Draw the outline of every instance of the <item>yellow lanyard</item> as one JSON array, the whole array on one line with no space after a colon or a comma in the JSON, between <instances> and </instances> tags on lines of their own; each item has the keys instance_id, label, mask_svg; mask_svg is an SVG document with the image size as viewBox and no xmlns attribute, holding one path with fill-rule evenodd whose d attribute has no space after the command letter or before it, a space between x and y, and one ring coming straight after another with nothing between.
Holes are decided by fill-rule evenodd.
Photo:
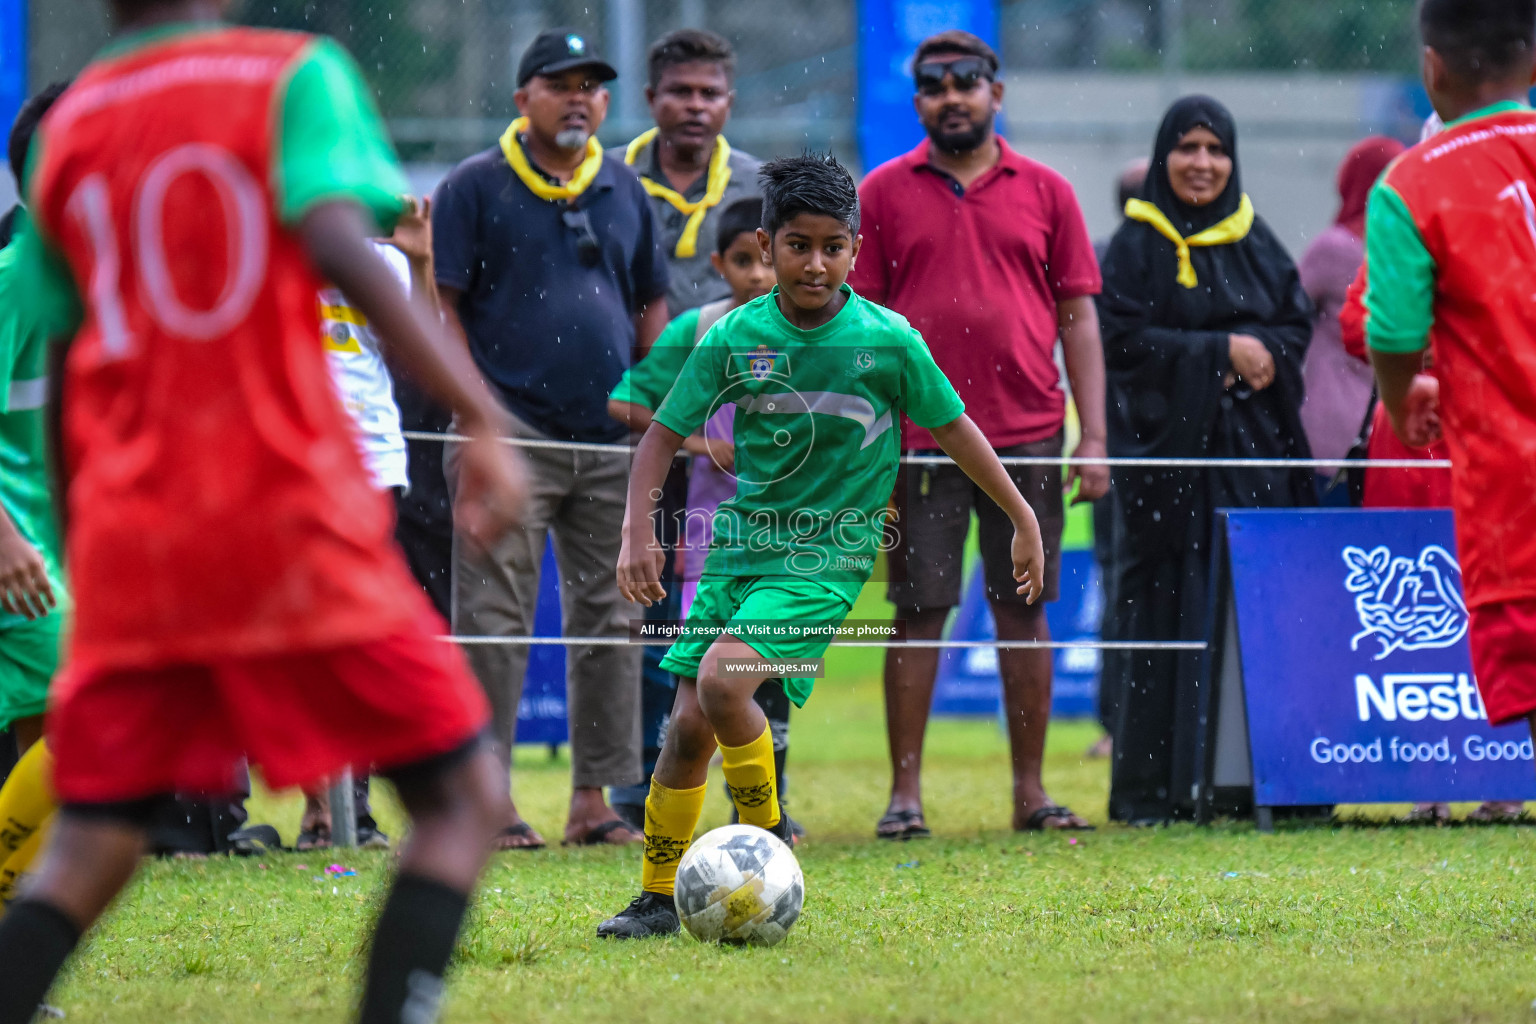
<instances>
[{"instance_id":1,"label":"yellow lanyard","mask_svg":"<svg viewBox=\"0 0 1536 1024\"><path fill-rule=\"evenodd\" d=\"M1124 212L1128 218L1148 224L1173 243L1177 248L1178 266L1177 281L1187 289L1194 289L1199 282L1191 260L1191 247L1208 247L1233 243L1247 237L1253 225L1255 213L1248 195L1243 193L1238 211L1213 226L1187 238L1183 237L1158 207L1144 200L1132 199L1127 202Z\"/></svg>"},{"instance_id":2,"label":"yellow lanyard","mask_svg":"<svg viewBox=\"0 0 1536 1024\"><path fill-rule=\"evenodd\" d=\"M689 217L676 246L675 255L679 258L690 258L696 255L698 237L707 211L720 203L731 179L730 158L731 148L723 136L717 136L715 148L708 167L706 194L698 201L689 201L676 191L641 174L641 185L650 196L664 199L678 211ZM625 163L633 167L641 152L658 136L658 128L652 128L632 141L626 150Z\"/></svg>"},{"instance_id":3,"label":"yellow lanyard","mask_svg":"<svg viewBox=\"0 0 1536 1024\"><path fill-rule=\"evenodd\" d=\"M588 139L586 155L569 182L564 184L551 184L533 168L524 152L518 137L529 126L527 117L520 117L513 121L501 137L500 144L507 162L524 184L537 196L548 201L576 199L591 185L601 166L603 149L594 136Z\"/></svg>"}]
</instances>

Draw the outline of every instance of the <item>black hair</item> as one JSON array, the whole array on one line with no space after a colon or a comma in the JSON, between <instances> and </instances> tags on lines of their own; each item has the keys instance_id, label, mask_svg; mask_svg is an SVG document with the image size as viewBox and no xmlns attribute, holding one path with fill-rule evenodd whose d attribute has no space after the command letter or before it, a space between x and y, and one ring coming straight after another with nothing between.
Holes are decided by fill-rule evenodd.
<instances>
[{"instance_id":1,"label":"black hair","mask_svg":"<svg viewBox=\"0 0 1536 1024\"><path fill-rule=\"evenodd\" d=\"M21 187L32 139L41 120L70 84L66 81L57 81L50 84L23 103L13 123L8 144L8 158L19 190Z\"/></svg>"},{"instance_id":2,"label":"black hair","mask_svg":"<svg viewBox=\"0 0 1536 1024\"><path fill-rule=\"evenodd\" d=\"M860 206L857 188L850 173L832 155L807 152L801 156L780 158L764 164L758 173L763 195L762 227L771 236L797 215L807 213L832 217L847 227L852 235L857 236L860 222Z\"/></svg>"},{"instance_id":3,"label":"black hair","mask_svg":"<svg viewBox=\"0 0 1536 1024\"><path fill-rule=\"evenodd\" d=\"M723 37L709 30L686 28L668 33L653 43L648 52L648 82L651 88L659 88L663 73L670 67L691 63L713 63L721 66L729 82L734 80L736 55L730 43Z\"/></svg>"},{"instance_id":4,"label":"black hair","mask_svg":"<svg viewBox=\"0 0 1536 1024\"><path fill-rule=\"evenodd\" d=\"M1438 53L1454 75L1468 84L1498 81L1528 67L1536 50L1536 0L1422 0L1419 10L1419 24L1424 43Z\"/></svg>"},{"instance_id":5,"label":"black hair","mask_svg":"<svg viewBox=\"0 0 1536 1024\"><path fill-rule=\"evenodd\" d=\"M754 234L763 221L763 201L761 197L751 196L733 201L722 211L718 225L716 251L723 255L741 234L749 233Z\"/></svg>"},{"instance_id":6,"label":"black hair","mask_svg":"<svg viewBox=\"0 0 1536 1024\"><path fill-rule=\"evenodd\" d=\"M992 47L976 35L962 30L949 30L928 37L920 43L914 57L914 64L920 63L932 56L947 55L966 55L979 57L986 61L994 78L999 71L1000 61Z\"/></svg>"}]
</instances>

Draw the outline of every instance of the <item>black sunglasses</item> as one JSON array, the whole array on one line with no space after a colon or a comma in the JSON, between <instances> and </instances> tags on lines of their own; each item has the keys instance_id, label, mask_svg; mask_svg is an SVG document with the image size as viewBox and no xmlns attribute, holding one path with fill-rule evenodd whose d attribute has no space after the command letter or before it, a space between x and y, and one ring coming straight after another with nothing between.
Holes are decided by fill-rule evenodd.
<instances>
[{"instance_id":1,"label":"black sunglasses","mask_svg":"<svg viewBox=\"0 0 1536 1024\"><path fill-rule=\"evenodd\" d=\"M944 83L947 76L953 76L955 88L962 92L970 92L981 79L992 80L993 73L988 62L981 57L964 57L950 62L930 61L917 64L914 69L914 76L918 90L925 95L938 95L944 91Z\"/></svg>"},{"instance_id":2,"label":"black sunglasses","mask_svg":"<svg viewBox=\"0 0 1536 1024\"><path fill-rule=\"evenodd\" d=\"M582 266L590 268L598 265L602 259L601 245L596 235L587 212L583 210L566 210L561 214L564 224L576 233L577 256Z\"/></svg>"}]
</instances>

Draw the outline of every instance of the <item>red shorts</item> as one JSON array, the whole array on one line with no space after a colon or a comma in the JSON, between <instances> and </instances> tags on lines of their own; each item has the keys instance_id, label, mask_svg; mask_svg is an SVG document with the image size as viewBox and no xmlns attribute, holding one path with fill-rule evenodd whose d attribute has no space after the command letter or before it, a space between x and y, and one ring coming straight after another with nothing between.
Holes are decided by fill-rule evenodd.
<instances>
[{"instance_id":1,"label":"red shorts","mask_svg":"<svg viewBox=\"0 0 1536 1024\"><path fill-rule=\"evenodd\" d=\"M1469 638L1476 681L1491 725L1502 725L1526 718L1536 711L1536 600L1522 600L1485 605L1471 610Z\"/></svg>"},{"instance_id":2,"label":"red shorts","mask_svg":"<svg viewBox=\"0 0 1536 1024\"><path fill-rule=\"evenodd\" d=\"M347 768L388 770L448 753L471 741L488 722L489 704L456 646L436 638L445 628L434 613L410 629L379 641L335 649L147 669L66 669L57 680L47 733L55 761L55 784L62 803L114 803L174 793L219 794L230 792L242 759L260 769L267 784L279 789L329 779Z\"/></svg>"}]
</instances>

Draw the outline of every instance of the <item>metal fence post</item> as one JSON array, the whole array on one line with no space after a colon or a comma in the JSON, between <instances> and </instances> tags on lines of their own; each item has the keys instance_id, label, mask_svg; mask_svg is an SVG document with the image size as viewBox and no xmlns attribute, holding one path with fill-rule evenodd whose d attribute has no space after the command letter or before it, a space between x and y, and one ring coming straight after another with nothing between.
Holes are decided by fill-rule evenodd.
<instances>
[{"instance_id":1,"label":"metal fence post","mask_svg":"<svg viewBox=\"0 0 1536 1024\"><path fill-rule=\"evenodd\" d=\"M345 770L331 785L329 798L331 814L331 832L333 847L349 849L355 848L357 844L356 824L357 820L353 774L350 770Z\"/></svg>"}]
</instances>

